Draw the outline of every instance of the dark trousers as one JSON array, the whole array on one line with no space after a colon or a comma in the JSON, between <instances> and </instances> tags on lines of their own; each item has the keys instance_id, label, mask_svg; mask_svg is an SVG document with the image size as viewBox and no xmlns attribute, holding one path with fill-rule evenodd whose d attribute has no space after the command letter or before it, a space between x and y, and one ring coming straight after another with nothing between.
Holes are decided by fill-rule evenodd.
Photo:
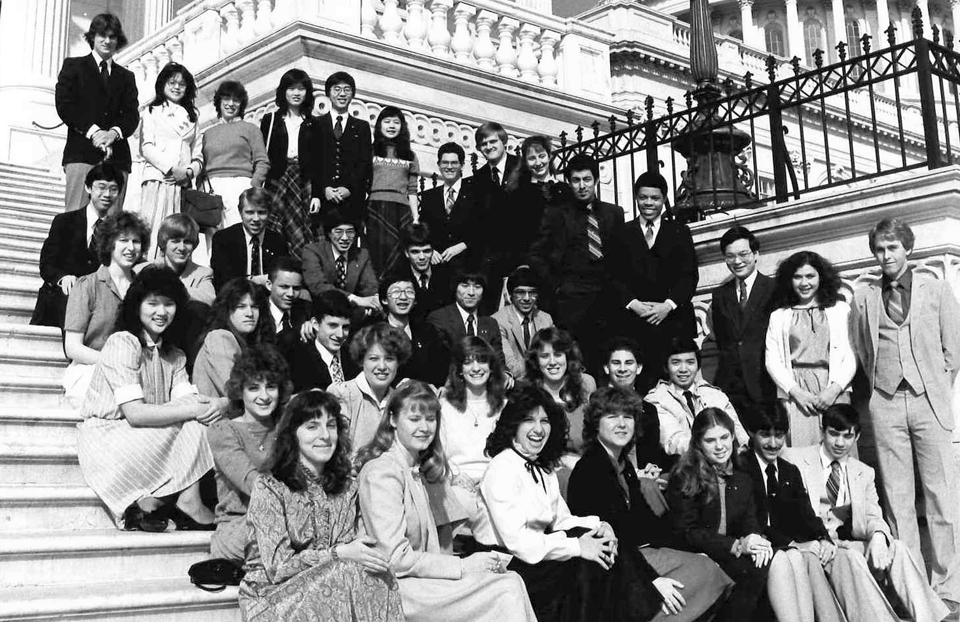
<instances>
[{"instance_id":1,"label":"dark trousers","mask_svg":"<svg viewBox=\"0 0 960 622\"><path fill-rule=\"evenodd\" d=\"M758 622L775 619L766 596L766 588L769 565L757 569L750 555L744 555L738 558L731 556L727 559L717 562L721 569L735 582L726 601L718 613L717 622L748 622L752 620Z\"/></svg>"},{"instance_id":2,"label":"dark trousers","mask_svg":"<svg viewBox=\"0 0 960 622\"><path fill-rule=\"evenodd\" d=\"M609 338L610 330L608 319L610 312L607 298L602 289L570 288L557 292L555 304L555 321L558 326L570 332L579 345L587 372L597 378L602 367L602 350L605 340Z\"/></svg>"}]
</instances>

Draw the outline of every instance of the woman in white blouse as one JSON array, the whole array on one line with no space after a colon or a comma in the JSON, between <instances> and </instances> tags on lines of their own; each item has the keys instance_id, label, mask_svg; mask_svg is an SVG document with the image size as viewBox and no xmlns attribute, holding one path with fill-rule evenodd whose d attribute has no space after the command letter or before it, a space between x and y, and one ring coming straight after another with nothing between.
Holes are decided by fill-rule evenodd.
<instances>
[{"instance_id":1,"label":"woman in white blouse","mask_svg":"<svg viewBox=\"0 0 960 622\"><path fill-rule=\"evenodd\" d=\"M612 568L617 556L617 543L612 527L595 516L573 516L561 495L555 470L566 445L567 425L563 410L543 388L521 383L507 395L508 401L493 432L487 440L487 452L492 458L481 484L481 492L490 520L474 534L481 547L505 551L515 556L508 567L523 577L538 620L542 622L580 619L580 613L588 620L591 613L582 606L587 597L579 580L582 563L597 563L605 570Z\"/></svg>"},{"instance_id":2,"label":"woman in white blouse","mask_svg":"<svg viewBox=\"0 0 960 622\"><path fill-rule=\"evenodd\" d=\"M467 337L455 346L448 379L440 398L442 421L439 432L452 474L452 491L469 516L468 520L459 531L465 535L477 529L476 523L486 517L480 496L479 485L490 459L485 453L487 438L494 429L505 402L504 391L505 377L502 366L492 347L480 337Z\"/></svg>"}]
</instances>

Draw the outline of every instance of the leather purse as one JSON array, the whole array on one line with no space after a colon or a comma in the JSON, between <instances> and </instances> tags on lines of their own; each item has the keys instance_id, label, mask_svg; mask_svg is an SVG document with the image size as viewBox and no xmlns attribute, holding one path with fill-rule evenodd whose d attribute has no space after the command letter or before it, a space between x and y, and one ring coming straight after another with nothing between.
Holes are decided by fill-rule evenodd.
<instances>
[{"instance_id":1,"label":"leather purse","mask_svg":"<svg viewBox=\"0 0 960 622\"><path fill-rule=\"evenodd\" d=\"M221 592L228 586L238 586L245 573L239 564L230 560L221 558L216 558L195 563L187 570L192 584L203 590L210 592Z\"/></svg>"},{"instance_id":2,"label":"leather purse","mask_svg":"<svg viewBox=\"0 0 960 622\"><path fill-rule=\"evenodd\" d=\"M222 197L212 192L212 187L204 175L202 183L198 178L195 188L185 188L181 190L181 213L189 216L195 220L200 227L207 227L218 228L222 222L224 207Z\"/></svg>"}]
</instances>

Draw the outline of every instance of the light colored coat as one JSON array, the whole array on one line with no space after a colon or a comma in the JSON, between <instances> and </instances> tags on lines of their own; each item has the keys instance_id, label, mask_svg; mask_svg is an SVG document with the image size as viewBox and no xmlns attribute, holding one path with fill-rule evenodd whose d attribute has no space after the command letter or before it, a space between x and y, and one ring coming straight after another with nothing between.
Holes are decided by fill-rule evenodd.
<instances>
[{"instance_id":1,"label":"light colored coat","mask_svg":"<svg viewBox=\"0 0 960 622\"><path fill-rule=\"evenodd\" d=\"M195 177L200 173L201 165L199 161L197 124L189 121L186 111L179 105L167 103L160 106L145 109L140 130L140 148L144 161L142 181L164 181L166 175L173 167L190 165ZM198 161L190 162L196 156Z\"/></svg>"},{"instance_id":2,"label":"light colored coat","mask_svg":"<svg viewBox=\"0 0 960 622\"><path fill-rule=\"evenodd\" d=\"M525 375L525 357L526 349L523 339L523 332L522 325L517 312L512 305L506 305L491 316L496 320L500 330L502 345L506 363L506 370L516 379L523 379ZM531 321L530 332L531 338L540 330L554 325L554 321L549 313L535 309L531 314Z\"/></svg>"}]
</instances>

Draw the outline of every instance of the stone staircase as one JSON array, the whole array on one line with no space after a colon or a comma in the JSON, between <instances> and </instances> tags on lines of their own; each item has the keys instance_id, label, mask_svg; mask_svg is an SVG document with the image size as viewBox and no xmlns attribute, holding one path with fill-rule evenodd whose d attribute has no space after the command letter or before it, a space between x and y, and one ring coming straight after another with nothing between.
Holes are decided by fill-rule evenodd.
<instances>
[{"instance_id":1,"label":"stone staircase","mask_svg":"<svg viewBox=\"0 0 960 622\"><path fill-rule=\"evenodd\" d=\"M236 587L213 595L193 587L186 576L190 564L208 557L209 533L169 531L161 534L117 531L97 496L85 484L77 459L75 444L78 415L62 401L61 378L66 367L59 330L28 325L41 279L37 268L39 252L53 217L62 211L63 181L47 170L0 164L0 620L216 621L239 621Z\"/></svg>"}]
</instances>

